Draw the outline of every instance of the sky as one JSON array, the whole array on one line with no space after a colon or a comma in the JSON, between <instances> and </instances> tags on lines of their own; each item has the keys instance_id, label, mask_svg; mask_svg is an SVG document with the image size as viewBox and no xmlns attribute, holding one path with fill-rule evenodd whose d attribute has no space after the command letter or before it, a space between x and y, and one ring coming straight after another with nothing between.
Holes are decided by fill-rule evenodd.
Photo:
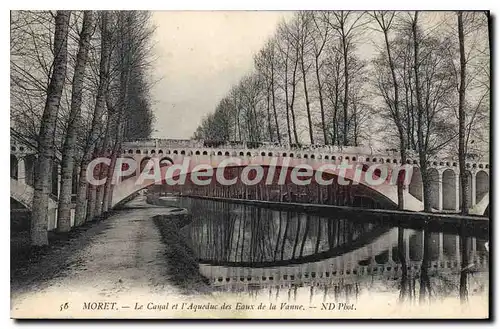
<instances>
[{"instance_id":1,"label":"sky","mask_svg":"<svg viewBox=\"0 0 500 329\"><path fill-rule=\"evenodd\" d=\"M268 11L210 12L198 12L194 11L184 12L160 11L153 13L153 21L156 26L154 41L155 59L153 77L156 82L152 94L154 101L153 109L156 119L153 135L154 138L178 138L187 139L191 137L204 116L213 111L218 102L240 78L251 71L253 64L253 57L273 34L280 20L290 15L291 12Z\"/></svg>"}]
</instances>

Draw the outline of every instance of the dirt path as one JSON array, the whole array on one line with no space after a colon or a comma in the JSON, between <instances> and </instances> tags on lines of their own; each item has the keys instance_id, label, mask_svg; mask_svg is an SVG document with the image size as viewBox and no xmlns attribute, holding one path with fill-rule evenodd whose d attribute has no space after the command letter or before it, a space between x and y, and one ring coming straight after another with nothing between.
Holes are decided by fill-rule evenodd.
<instances>
[{"instance_id":1,"label":"dirt path","mask_svg":"<svg viewBox=\"0 0 500 329\"><path fill-rule=\"evenodd\" d=\"M166 270L165 247L151 217L161 214L168 214L172 208L158 207L146 204L143 196L129 202L128 209L123 209L80 235L54 254L49 253L35 268L28 271L25 282L16 281L12 284L11 307L12 318L28 314L35 317L59 310L64 303L69 303L68 307L83 311L83 303L100 301L119 302L122 298L130 301L130 296L135 296L139 299L155 295L168 296L179 295L178 289L169 282L169 276ZM133 305L115 305L115 307L124 307ZM63 317L64 309L60 313Z\"/></svg>"}]
</instances>

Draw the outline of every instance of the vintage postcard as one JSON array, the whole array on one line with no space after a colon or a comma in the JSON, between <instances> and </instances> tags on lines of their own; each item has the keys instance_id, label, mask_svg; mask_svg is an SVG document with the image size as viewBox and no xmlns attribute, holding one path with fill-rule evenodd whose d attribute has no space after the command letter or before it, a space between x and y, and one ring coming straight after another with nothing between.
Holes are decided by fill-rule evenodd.
<instances>
[{"instance_id":1,"label":"vintage postcard","mask_svg":"<svg viewBox=\"0 0 500 329\"><path fill-rule=\"evenodd\" d=\"M491 18L487 11L107 11L54 10L50 11L10 11L10 197L11 317L15 319L222 319L382 319L463 318L486 319L490 317L490 210Z\"/></svg>"}]
</instances>

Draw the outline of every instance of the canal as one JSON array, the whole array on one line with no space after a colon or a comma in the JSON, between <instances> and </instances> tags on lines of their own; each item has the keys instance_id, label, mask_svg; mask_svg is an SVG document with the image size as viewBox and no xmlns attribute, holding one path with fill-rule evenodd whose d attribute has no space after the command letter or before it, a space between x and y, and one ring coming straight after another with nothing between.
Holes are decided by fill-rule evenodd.
<instances>
[{"instance_id":1,"label":"canal","mask_svg":"<svg viewBox=\"0 0 500 329\"><path fill-rule=\"evenodd\" d=\"M287 210L275 210L257 206L185 197L160 199L160 204L187 209L189 220L181 229L182 237L192 251L199 266L200 273L214 290L238 294L267 295L276 299L296 300L301 294L307 295L311 302L343 298L355 300L362 295L388 294L394 296L396 301L411 303L455 298L463 303L474 297L487 298L489 283L489 255L487 234L475 235L467 230L433 227L412 227L407 224L403 227L375 219L341 215L321 216Z\"/></svg>"}]
</instances>

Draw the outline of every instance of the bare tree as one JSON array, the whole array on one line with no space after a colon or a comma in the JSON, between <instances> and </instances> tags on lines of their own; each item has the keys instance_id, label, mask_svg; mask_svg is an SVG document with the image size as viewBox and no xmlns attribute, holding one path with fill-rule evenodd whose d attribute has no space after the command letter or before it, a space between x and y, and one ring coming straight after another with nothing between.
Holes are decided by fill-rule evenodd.
<instances>
[{"instance_id":1,"label":"bare tree","mask_svg":"<svg viewBox=\"0 0 500 329\"><path fill-rule=\"evenodd\" d=\"M328 132L325 116L325 108L323 94L323 85L321 75L321 71L323 67L324 63L322 56L327 45L330 35L330 25L325 23L325 22L329 20L329 12L321 12L317 13L312 13L312 22L313 24L312 31L315 71L317 83L318 96L320 105L321 119L321 126L323 134L324 144L329 145Z\"/></svg>"},{"instance_id":2,"label":"bare tree","mask_svg":"<svg viewBox=\"0 0 500 329\"><path fill-rule=\"evenodd\" d=\"M465 89L466 67L464 40L464 32L462 12L460 10L457 14L460 61L460 76L459 99L458 111L459 123L459 149L458 147L460 177L461 187L460 194L461 192L461 214L468 214L468 202L469 204L468 195L469 197L468 188L469 190L468 179L466 169L465 131L465 108L464 104L465 100Z\"/></svg>"},{"instance_id":3,"label":"bare tree","mask_svg":"<svg viewBox=\"0 0 500 329\"><path fill-rule=\"evenodd\" d=\"M62 151L61 172L61 185L59 202L58 206L57 229L61 232L68 232L71 228L70 217L72 188L74 169L74 163L77 144L77 135L80 124L82 97L84 79L91 36L93 32L93 15L92 11L85 11L84 14L82 29L80 33L79 46L75 70L73 75L71 108L69 116L67 131Z\"/></svg>"},{"instance_id":4,"label":"bare tree","mask_svg":"<svg viewBox=\"0 0 500 329\"><path fill-rule=\"evenodd\" d=\"M343 103L343 145L349 145L348 138L348 119L349 81L350 77L349 72L349 57L354 48L354 38L356 35L357 30L366 25L366 21L362 20L364 13L356 13L349 11L334 11L328 21L330 25L339 35L341 42L341 48L344 64L344 95L342 103Z\"/></svg>"},{"instance_id":5,"label":"bare tree","mask_svg":"<svg viewBox=\"0 0 500 329\"><path fill-rule=\"evenodd\" d=\"M48 244L47 225L48 200L50 191L52 172L52 167L55 155L54 140L54 135L58 112L66 73L67 61L67 41L70 15L71 11L58 11L55 18L56 24L54 35L54 54L53 67L49 85L47 92L47 97L45 107L41 121L40 128L38 150L38 158L36 166L34 184L34 190L31 225L31 241L33 245L40 246Z\"/></svg>"},{"instance_id":6,"label":"bare tree","mask_svg":"<svg viewBox=\"0 0 500 329\"><path fill-rule=\"evenodd\" d=\"M307 81L307 76L311 66L310 60L311 50L312 50L311 45L310 31L311 23L311 12L302 11L297 14L295 19L292 22L291 32L293 42L295 43L299 50L299 57L302 80L307 117L309 137L311 144L314 144L313 124L312 120L309 93Z\"/></svg>"},{"instance_id":7,"label":"bare tree","mask_svg":"<svg viewBox=\"0 0 500 329\"><path fill-rule=\"evenodd\" d=\"M399 100L399 84L396 75L395 63L392 56L389 38L389 32L392 27L395 15L395 12L374 12L373 17L384 35L385 47L387 55L387 60L392 80L393 94L391 98L389 94L385 89L385 84L379 84L380 90L384 96L384 99L389 110L391 118L397 129L399 139L401 163L406 163L407 154L406 153L405 126L404 128L405 121L401 112ZM398 180L398 209L404 209L404 200L403 187L404 182L402 180Z\"/></svg>"},{"instance_id":8,"label":"bare tree","mask_svg":"<svg viewBox=\"0 0 500 329\"><path fill-rule=\"evenodd\" d=\"M298 80L297 72L299 61L299 48L297 43L293 43L291 35L290 28L286 22L282 22L278 27L277 38L278 38L277 45L279 51L281 55L281 66L283 67L282 76L282 81L281 85L285 95L285 103L289 143L292 144L292 140L297 145L299 141L297 129L296 115L294 107L296 96L296 92Z\"/></svg>"},{"instance_id":9,"label":"bare tree","mask_svg":"<svg viewBox=\"0 0 500 329\"><path fill-rule=\"evenodd\" d=\"M82 158L81 165L79 183L77 194L75 217L75 226L79 226L85 221L85 217L89 219L93 218L93 214L95 199L95 193L91 194L87 204L87 189L88 185L87 178L87 165L95 154L98 142L100 138L100 132L106 108L106 91L108 87L109 67L111 44L108 22L109 14L107 11L103 11L100 18L101 46L99 70L99 82L92 121L87 147Z\"/></svg>"}]
</instances>

